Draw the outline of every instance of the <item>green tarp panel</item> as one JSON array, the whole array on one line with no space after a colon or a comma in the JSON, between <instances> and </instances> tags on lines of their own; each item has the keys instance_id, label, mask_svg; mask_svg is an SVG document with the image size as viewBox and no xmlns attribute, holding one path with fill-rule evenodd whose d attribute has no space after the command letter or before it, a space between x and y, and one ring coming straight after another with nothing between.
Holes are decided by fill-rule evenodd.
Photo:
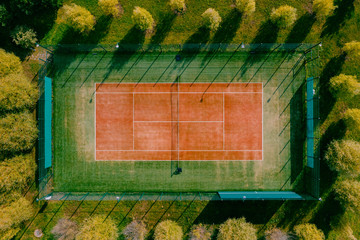
<instances>
[{"instance_id":1,"label":"green tarp panel","mask_svg":"<svg viewBox=\"0 0 360 240\"><path fill-rule=\"evenodd\" d=\"M254 192L248 191L222 191L218 193L221 199L222 200L301 200L304 198L298 194L294 192L288 191L258 191L260 192L252 191Z\"/></svg>"},{"instance_id":2,"label":"green tarp panel","mask_svg":"<svg viewBox=\"0 0 360 240\"><path fill-rule=\"evenodd\" d=\"M45 168L47 168L51 167L52 163L52 81L49 77L45 77L44 90L44 141L44 152L45 164Z\"/></svg>"},{"instance_id":3,"label":"green tarp panel","mask_svg":"<svg viewBox=\"0 0 360 240\"><path fill-rule=\"evenodd\" d=\"M313 79L312 77L307 79L307 166L313 168L314 168L314 103L313 99L314 93L314 86Z\"/></svg>"}]
</instances>

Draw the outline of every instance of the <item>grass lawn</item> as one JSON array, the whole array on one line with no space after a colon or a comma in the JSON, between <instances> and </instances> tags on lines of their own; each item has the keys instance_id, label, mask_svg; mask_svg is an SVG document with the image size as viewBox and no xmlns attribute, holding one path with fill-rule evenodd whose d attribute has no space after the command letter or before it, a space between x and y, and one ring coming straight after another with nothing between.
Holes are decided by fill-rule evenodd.
<instances>
[{"instance_id":1,"label":"grass lawn","mask_svg":"<svg viewBox=\"0 0 360 240\"><path fill-rule=\"evenodd\" d=\"M73 0L78 4L88 8L97 18L96 30L87 37L79 36L64 26L55 24L48 27L49 31L43 31L41 43L46 44L71 43L91 43L114 44L118 42L125 43L162 43L166 44L187 43L204 43L233 42L238 43L281 42L309 42L314 43L322 41L323 45L321 61L322 68L321 79L321 114L322 120L321 131L322 135L321 142L322 154L326 150L326 146L333 138L343 138L344 127L340 120L345 108L352 107L360 107L360 101L352 101L348 103L336 101L328 91L328 82L331 77L340 73L351 74L358 74L360 70L359 64L346 58L342 55L341 48L347 41L360 40L360 2L352 0L338 0L334 3L339 6L333 15L323 20L315 20L307 12L310 1L283 1L258 0L256 13L250 17L242 17L234 15L230 7L231 1L216 0L200 1L187 1L187 12L182 16L174 16L168 11L165 1L156 1L144 0L138 3L131 1L121 2L124 12L121 18L112 20L102 16L97 8L95 0ZM315 202L236 202L232 203L212 202L163 202L159 201L123 202L117 205L113 202L108 203L86 202L82 203L78 202L61 202L37 203L39 211L32 221L27 223L28 228L24 228L22 239L31 239L34 228L44 228L47 237L56 219L65 216L80 220L92 213L111 214L119 223L122 228L133 217L144 218L151 229L159 220L168 218L176 220L181 224L185 231L189 230L190 224L201 222L209 224L219 224L227 218L245 216L250 221L257 224L261 236L265 229L276 226L291 230L294 225L305 222L314 223L323 230L329 239L341 239L341 222L348 222L353 229L355 237L360 238L360 229L358 225L360 218L359 214L342 209L334 199L331 189L336 177L323 163L321 167L321 192L323 201ZM288 4L298 9L298 20L292 28L285 30L275 31L267 20L272 8L284 4ZM153 15L157 23L155 32L144 37L135 34L131 20L131 12L135 4L147 8ZM200 14L209 7L215 7L223 18L223 23L216 33L204 34L200 27ZM114 211L110 210L115 206Z\"/></svg>"}]
</instances>

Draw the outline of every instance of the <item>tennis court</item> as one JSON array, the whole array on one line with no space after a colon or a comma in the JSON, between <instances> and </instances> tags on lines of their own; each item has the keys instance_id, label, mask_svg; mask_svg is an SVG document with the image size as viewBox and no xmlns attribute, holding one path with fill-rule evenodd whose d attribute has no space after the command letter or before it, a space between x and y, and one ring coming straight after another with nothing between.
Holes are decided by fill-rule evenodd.
<instances>
[{"instance_id":1,"label":"tennis court","mask_svg":"<svg viewBox=\"0 0 360 240\"><path fill-rule=\"evenodd\" d=\"M181 83L138 84L96 84L96 160L151 160L156 161L177 160L181 161L202 160L262 160L262 83L247 84L243 83L234 83L230 84L218 83L211 84L207 83Z\"/></svg>"},{"instance_id":2,"label":"tennis court","mask_svg":"<svg viewBox=\"0 0 360 240\"><path fill-rule=\"evenodd\" d=\"M173 192L262 191L284 191L302 189L306 136L305 86L306 72L303 49L299 47L296 51L289 50L287 45L257 45L242 49L240 45L200 50L186 48L193 46L185 46L180 49L170 46L164 46L160 49L144 46L138 51L118 50L107 51L101 47L73 46L58 46L53 55L48 75L53 79L53 149L52 188L54 192ZM181 167L181 174L174 174Z\"/></svg>"}]
</instances>

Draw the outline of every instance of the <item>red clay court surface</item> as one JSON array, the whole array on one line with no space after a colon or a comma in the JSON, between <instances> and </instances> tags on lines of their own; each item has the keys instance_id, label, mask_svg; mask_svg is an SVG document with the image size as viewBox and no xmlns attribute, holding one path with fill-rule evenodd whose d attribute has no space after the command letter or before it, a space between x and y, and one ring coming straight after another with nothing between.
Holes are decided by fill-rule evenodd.
<instances>
[{"instance_id":1,"label":"red clay court surface","mask_svg":"<svg viewBox=\"0 0 360 240\"><path fill-rule=\"evenodd\" d=\"M96 84L96 155L96 160L143 160L177 160L188 161L193 160L197 161L228 160L262 160L263 156L262 147L263 119L262 114L262 96L263 92L261 83L233 83L229 85L225 83L213 83L204 95L202 103L200 100L209 83L182 83L178 84L164 83L122 84Z\"/></svg>"}]
</instances>

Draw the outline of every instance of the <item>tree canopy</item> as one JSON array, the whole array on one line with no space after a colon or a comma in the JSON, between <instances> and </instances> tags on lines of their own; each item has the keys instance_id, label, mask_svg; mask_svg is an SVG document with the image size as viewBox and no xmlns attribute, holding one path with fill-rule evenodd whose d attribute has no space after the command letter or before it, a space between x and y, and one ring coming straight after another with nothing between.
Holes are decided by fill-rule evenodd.
<instances>
[{"instance_id":1,"label":"tree canopy","mask_svg":"<svg viewBox=\"0 0 360 240\"><path fill-rule=\"evenodd\" d=\"M357 80L357 76L341 74L339 75L331 78L330 81L330 87L331 92L335 95L337 95L341 98L342 97L352 97L356 95L360 94L360 84Z\"/></svg>"},{"instance_id":2,"label":"tree canopy","mask_svg":"<svg viewBox=\"0 0 360 240\"><path fill-rule=\"evenodd\" d=\"M75 239L75 238L78 233L78 226L76 222L70 220L65 218L61 218L54 227L51 231L51 232L55 237L56 239L67 240L71 240Z\"/></svg>"},{"instance_id":3,"label":"tree canopy","mask_svg":"<svg viewBox=\"0 0 360 240\"><path fill-rule=\"evenodd\" d=\"M25 75L21 73L15 74L10 74L1 79L0 80L0 112L21 111L34 108L35 105L38 98L38 91L36 85L32 84L25 76Z\"/></svg>"},{"instance_id":4,"label":"tree canopy","mask_svg":"<svg viewBox=\"0 0 360 240\"><path fill-rule=\"evenodd\" d=\"M23 190L26 186L29 181L33 179L35 172L36 165L33 159L32 155L29 154L25 155L19 155L9 159L5 159L4 161L0 162L0 172L2 173L0 176L0 187L1 191L9 192L15 189L18 190Z\"/></svg>"},{"instance_id":5,"label":"tree canopy","mask_svg":"<svg viewBox=\"0 0 360 240\"><path fill-rule=\"evenodd\" d=\"M212 31L216 31L219 27L222 20L221 16L219 14L216 10L212 8L209 8L201 15L203 20L204 26L208 28Z\"/></svg>"},{"instance_id":6,"label":"tree canopy","mask_svg":"<svg viewBox=\"0 0 360 240\"><path fill-rule=\"evenodd\" d=\"M170 0L169 4L171 9L176 12L179 13L183 13L185 10L186 9L185 0Z\"/></svg>"},{"instance_id":7,"label":"tree canopy","mask_svg":"<svg viewBox=\"0 0 360 240\"><path fill-rule=\"evenodd\" d=\"M15 235L17 232L16 230L18 225L24 221L29 219L33 214L34 210L30 202L24 198L23 197L7 205L3 205L0 209L0 230L1 232L5 232L4 234L9 235L9 232L5 233L9 230L12 228L14 230L10 231Z\"/></svg>"},{"instance_id":8,"label":"tree canopy","mask_svg":"<svg viewBox=\"0 0 360 240\"><path fill-rule=\"evenodd\" d=\"M256 240L257 238L256 233L256 229L253 225L253 224L246 222L245 218L241 218L237 219L228 219L227 221L220 225L217 239L220 240Z\"/></svg>"},{"instance_id":9,"label":"tree canopy","mask_svg":"<svg viewBox=\"0 0 360 240\"><path fill-rule=\"evenodd\" d=\"M20 59L18 57L11 53L7 53L4 49L0 49L0 78L12 73L21 73L23 70Z\"/></svg>"},{"instance_id":10,"label":"tree canopy","mask_svg":"<svg viewBox=\"0 0 360 240\"><path fill-rule=\"evenodd\" d=\"M348 134L347 135L351 138L355 140L360 140L360 109L353 108L355 109L347 109L344 115L345 124L346 124L348 130Z\"/></svg>"},{"instance_id":11,"label":"tree canopy","mask_svg":"<svg viewBox=\"0 0 360 240\"><path fill-rule=\"evenodd\" d=\"M69 5L65 5L59 9L58 13L58 17L57 21L60 23L63 23L74 29L74 30L84 34L86 34L93 30L95 25L95 17L85 8L80 6L73 3Z\"/></svg>"},{"instance_id":12,"label":"tree canopy","mask_svg":"<svg viewBox=\"0 0 360 240\"><path fill-rule=\"evenodd\" d=\"M345 175L356 176L360 175L360 143L352 140L335 140L329 144L328 149L325 155L325 159L326 159L329 165L330 169L331 169Z\"/></svg>"},{"instance_id":13,"label":"tree canopy","mask_svg":"<svg viewBox=\"0 0 360 240\"><path fill-rule=\"evenodd\" d=\"M91 217L85 220L81 225L78 235L76 236L76 240L97 240L101 239L112 240L116 240L119 236L117 227L115 223L111 218L107 218L104 222L105 216L101 215L97 216Z\"/></svg>"},{"instance_id":14,"label":"tree canopy","mask_svg":"<svg viewBox=\"0 0 360 240\"><path fill-rule=\"evenodd\" d=\"M4 117L0 119L0 151L9 152L13 152L11 153L30 150L33 146L37 137L38 130L36 126L36 123L33 118L31 114L27 112L16 114L9 114Z\"/></svg>"},{"instance_id":15,"label":"tree canopy","mask_svg":"<svg viewBox=\"0 0 360 240\"><path fill-rule=\"evenodd\" d=\"M156 226L154 234L154 239L157 240L181 240L183 237L183 233L182 228L175 222L170 220L166 220L161 222Z\"/></svg>"},{"instance_id":16,"label":"tree canopy","mask_svg":"<svg viewBox=\"0 0 360 240\"><path fill-rule=\"evenodd\" d=\"M146 9L136 6L135 7L133 11L132 18L132 19L137 28L143 31L150 30L152 30L155 24L154 20L152 16Z\"/></svg>"},{"instance_id":17,"label":"tree canopy","mask_svg":"<svg viewBox=\"0 0 360 240\"><path fill-rule=\"evenodd\" d=\"M123 230L122 233L127 240L143 240L147 234L148 231L147 231L145 223L142 221L136 220L134 220L126 226Z\"/></svg>"},{"instance_id":18,"label":"tree canopy","mask_svg":"<svg viewBox=\"0 0 360 240\"><path fill-rule=\"evenodd\" d=\"M294 24L297 18L297 9L288 5L283 5L276 9L273 9L270 16L271 21L276 25L281 28L287 28Z\"/></svg>"},{"instance_id":19,"label":"tree canopy","mask_svg":"<svg viewBox=\"0 0 360 240\"><path fill-rule=\"evenodd\" d=\"M119 17L120 15L120 5L118 0L99 0L98 3L99 6L105 14L111 16L115 17Z\"/></svg>"},{"instance_id":20,"label":"tree canopy","mask_svg":"<svg viewBox=\"0 0 360 240\"><path fill-rule=\"evenodd\" d=\"M343 180L338 180L335 185L334 187L334 191L336 195L336 199L339 200L343 207L350 210L355 212L359 212L360 210L360 182L355 180L347 179Z\"/></svg>"},{"instance_id":21,"label":"tree canopy","mask_svg":"<svg viewBox=\"0 0 360 240\"><path fill-rule=\"evenodd\" d=\"M235 0L234 5L235 3L235 8L241 13L245 15L250 15L255 12L256 8L255 0Z\"/></svg>"},{"instance_id":22,"label":"tree canopy","mask_svg":"<svg viewBox=\"0 0 360 240\"><path fill-rule=\"evenodd\" d=\"M334 6L334 0L314 0L313 3L313 11L316 15L319 18L329 16L336 8L336 6Z\"/></svg>"},{"instance_id":23,"label":"tree canopy","mask_svg":"<svg viewBox=\"0 0 360 240\"><path fill-rule=\"evenodd\" d=\"M207 227L202 224L198 224L194 226L193 226L189 234L189 240L210 240L212 234Z\"/></svg>"},{"instance_id":24,"label":"tree canopy","mask_svg":"<svg viewBox=\"0 0 360 240\"><path fill-rule=\"evenodd\" d=\"M294 231L297 236L298 236L299 240L323 240L325 239L325 235L324 234L321 230L317 228L315 224L305 223L306 224L301 224L294 227Z\"/></svg>"},{"instance_id":25,"label":"tree canopy","mask_svg":"<svg viewBox=\"0 0 360 240\"><path fill-rule=\"evenodd\" d=\"M348 56L351 57L360 57L360 42L356 41L353 41L346 43L343 48L343 52L344 50Z\"/></svg>"}]
</instances>

